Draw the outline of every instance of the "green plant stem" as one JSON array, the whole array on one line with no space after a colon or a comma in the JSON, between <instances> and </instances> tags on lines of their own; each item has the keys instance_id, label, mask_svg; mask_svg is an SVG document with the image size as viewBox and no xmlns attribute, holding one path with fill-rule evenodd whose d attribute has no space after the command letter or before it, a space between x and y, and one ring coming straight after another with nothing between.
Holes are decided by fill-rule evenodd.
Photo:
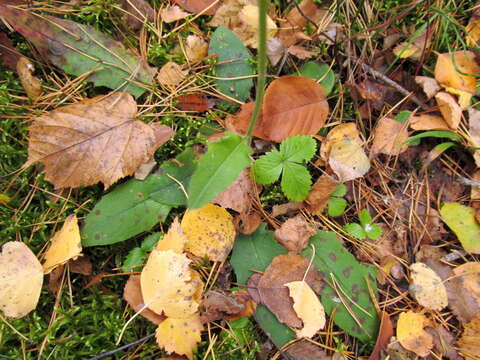
<instances>
[{"instance_id":1,"label":"green plant stem","mask_svg":"<svg viewBox=\"0 0 480 360\"><path fill-rule=\"evenodd\" d=\"M256 92L256 100L251 120L245 138L247 144L250 144L251 139L255 125L259 115L263 101L264 92L266 75L267 61L267 31L266 27L267 5L267 0L258 0L259 8L259 36L258 59L258 78Z\"/></svg>"}]
</instances>

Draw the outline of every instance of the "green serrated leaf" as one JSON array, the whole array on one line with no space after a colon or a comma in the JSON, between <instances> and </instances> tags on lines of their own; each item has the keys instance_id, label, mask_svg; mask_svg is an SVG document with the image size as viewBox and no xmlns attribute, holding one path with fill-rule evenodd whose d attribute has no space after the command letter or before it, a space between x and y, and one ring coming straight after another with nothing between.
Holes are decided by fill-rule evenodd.
<instances>
[{"instance_id":1,"label":"green serrated leaf","mask_svg":"<svg viewBox=\"0 0 480 360\"><path fill-rule=\"evenodd\" d=\"M279 255L287 253L286 249L282 246L274 239L273 232L266 230L266 224L262 223L259 227L252 235L240 235L235 242L230 261L235 273L238 282L242 284L246 285L249 277L253 274L253 270L264 271L274 258ZM293 331L283 324L264 306L259 304L254 315L256 321L274 343L280 348L287 343L295 338Z\"/></svg>"},{"instance_id":2,"label":"green serrated leaf","mask_svg":"<svg viewBox=\"0 0 480 360\"><path fill-rule=\"evenodd\" d=\"M309 161L314 155L316 151L316 142L311 136L301 135L296 135L298 136L293 136L283 141L280 146L280 152L286 160L293 162L300 162Z\"/></svg>"},{"instance_id":3,"label":"green serrated leaf","mask_svg":"<svg viewBox=\"0 0 480 360\"><path fill-rule=\"evenodd\" d=\"M192 176L188 190L189 197L188 208L193 209L199 208L207 204L215 198L219 193L228 188L231 183L236 179L242 170L249 166L251 162L250 155L252 151L245 143L242 137L233 133L225 132L226 136L220 140L209 144L207 152L200 158L196 169Z\"/></svg>"},{"instance_id":4,"label":"green serrated leaf","mask_svg":"<svg viewBox=\"0 0 480 360\"><path fill-rule=\"evenodd\" d=\"M211 37L209 46L208 55L216 57L218 63L215 68L217 77L224 78L233 78L250 76L254 74L251 66L249 62L251 59L250 55L243 43L234 32L224 27L218 27ZM215 80L219 92L240 101L244 101L249 98L251 90L253 86L253 81L251 78L234 80L218 79Z\"/></svg>"},{"instance_id":5,"label":"green serrated leaf","mask_svg":"<svg viewBox=\"0 0 480 360\"><path fill-rule=\"evenodd\" d=\"M23 9L16 9L0 5L0 12L5 20L17 31L33 43L37 50L54 64L67 73L78 76L91 73L85 80L91 81L97 86L104 86L117 91L126 91L137 97L141 95L147 90L147 86L152 84L156 70L143 61L139 56L135 56L120 43L90 26L81 24L75 22L46 15L38 15Z\"/></svg>"},{"instance_id":6,"label":"green serrated leaf","mask_svg":"<svg viewBox=\"0 0 480 360\"><path fill-rule=\"evenodd\" d=\"M365 228L367 224L371 224L373 221L372 217L366 209L364 209L360 211L359 216L360 224Z\"/></svg>"},{"instance_id":7,"label":"green serrated leaf","mask_svg":"<svg viewBox=\"0 0 480 360\"><path fill-rule=\"evenodd\" d=\"M382 230L381 229L378 225L374 224L367 224L364 229L367 236L369 238L373 240L375 240L379 238L382 234Z\"/></svg>"},{"instance_id":8,"label":"green serrated leaf","mask_svg":"<svg viewBox=\"0 0 480 360\"><path fill-rule=\"evenodd\" d=\"M284 166L281 183L282 190L288 199L295 202L302 201L307 197L311 187L312 182L310 173L308 171L304 166L291 162L286 162Z\"/></svg>"},{"instance_id":9,"label":"green serrated leaf","mask_svg":"<svg viewBox=\"0 0 480 360\"><path fill-rule=\"evenodd\" d=\"M126 240L145 231L149 230L160 221L164 220L172 208L186 204L186 197L176 181L186 186L195 168L193 149L188 149L178 156L177 161L183 166L180 166L173 162L166 162L160 168L161 174L152 174L142 181L132 179L115 187L113 191L103 196L86 218L84 227L82 231L82 242L83 246L107 245Z\"/></svg>"},{"instance_id":10,"label":"green serrated leaf","mask_svg":"<svg viewBox=\"0 0 480 360\"><path fill-rule=\"evenodd\" d=\"M145 237L141 244L140 248L145 252L151 252L161 238L163 234L159 232L155 232Z\"/></svg>"},{"instance_id":11,"label":"green serrated leaf","mask_svg":"<svg viewBox=\"0 0 480 360\"><path fill-rule=\"evenodd\" d=\"M468 252L476 254L480 254L480 225L477 221L475 215L475 209L457 203L446 203L441 207L440 212L441 218L455 234L465 250Z\"/></svg>"},{"instance_id":12,"label":"green serrated leaf","mask_svg":"<svg viewBox=\"0 0 480 360\"><path fill-rule=\"evenodd\" d=\"M355 238L362 240L366 238L366 234L364 229L360 224L354 223L344 224L343 228L348 234Z\"/></svg>"},{"instance_id":13,"label":"green serrated leaf","mask_svg":"<svg viewBox=\"0 0 480 360\"><path fill-rule=\"evenodd\" d=\"M331 196L340 197L341 197L345 196L347 192L347 188L345 184L339 184L336 189L331 193Z\"/></svg>"},{"instance_id":14,"label":"green serrated leaf","mask_svg":"<svg viewBox=\"0 0 480 360\"><path fill-rule=\"evenodd\" d=\"M347 203L345 199L336 197L330 197L328 201L328 203L327 212L329 216L336 217L341 216L344 212L347 206Z\"/></svg>"},{"instance_id":15,"label":"green serrated leaf","mask_svg":"<svg viewBox=\"0 0 480 360\"><path fill-rule=\"evenodd\" d=\"M282 155L278 150L275 149L263 155L258 159L255 162L253 166L253 172L255 179L255 181L261 184L270 184L276 181L280 177L283 167L284 159Z\"/></svg>"},{"instance_id":16,"label":"green serrated leaf","mask_svg":"<svg viewBox=\"0 0 480 360\"><path fill-rule=\"evenodd\" d=\"M380 322L373 302L370 297L370 292L378 298L376 279L376 271L374 267L361 265L344 247L336 237L335 233L331 232L318 231L310 240L311 246L302 251L302 256L309 258L313 256L313 263L324 276L325 280L328 284L320 292L321 300L327 314L334 312L334 319L335 324L362 342L373 343L376 339ZM315 250L313 254L312 245Z\"/></svg>"},{"instance_id":17,"label":"green serrated leaf","mask_svg":"<svg viewBox=\"0 0 480 360\"><path fill-rule=\"evenodd\" d=\"M130 251L127 255L123 263L122 267L124 272L131 272L138 271L140 270L140 266L145 263L145 257L147 253L147 252L143 251L140 247L136 247Z\"/></svg>"},{"instance_id":18,"label":"green serrated leaf","mask_svg":"<svg viewBox=\"0 0 480 360\"><path fill-rule=\"evenodd\" d=\"M325 95L328 96L331 92L335 84L335 75L329 66L325 64L319 64L315 62L310 61L300 67L296 73L292 74L292 76L300 76L307 77L313 79L317 81L322 85L325 90Z\"/></svg>"}]
</instances>

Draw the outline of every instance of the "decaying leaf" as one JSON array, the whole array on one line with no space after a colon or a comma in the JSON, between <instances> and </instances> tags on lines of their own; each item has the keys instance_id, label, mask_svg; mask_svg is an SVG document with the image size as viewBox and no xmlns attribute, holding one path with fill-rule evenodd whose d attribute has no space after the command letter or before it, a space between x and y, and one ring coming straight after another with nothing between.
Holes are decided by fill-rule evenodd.
<instances>
[{"instance_id":1,"label":"decaying leaf","mask_svg":"<svg viewBox=\"0 0 480 360\"><path fill-rule=\"evenodd\" d=\"M445 203L440 210L441 218L452 230L458 238L465 250L472 253L479 254L480 252L480 226L475 217L475 210L469 207L456 203Z\"/></svg>"},{"instance_id":2,"label":"decaying leaf","mask_svg":"<svg viewBox=\"0 0 480 360\"><path fill-rule=\"evenodd\" d=\"M461 337L458 342L460 346L460 353L468 360L478 360L480 357L480 317L478 314L477 317L465 325L463 333Z\"/></svg>"},{"instance_id":3,"label":"decaying leaf","mask_svg":"<svg viewBox=\"0 0 480 360\"><path fill-rule=\"evenodd\" d=\"M316 292L321 286L321 277L317 270L313 267L308 267L309 261L305 258L299 255L294 254L277 255L266 269L258 284L258 291L262 302L273 312L280 322L284 323L291 327L298 328L302 328L302 322L293 309L293 302L289 295L288 289L284 284L294 281L300 281L304 279ZM308 269L307 275L305 275Z\"/></svg>"},{"instance_id":4,"label":"decaying leaf","mask_svg":"<svg viewBox=\"0 0 480 360\"><path fill-rule=\"evenodd\" d=\"M157 344L168 353L176 353L180 355L186 355L191 360L193 357L193 353L201 339L201 331L204 329L197 312L189 317L181 319L169 318L160 323L156 331L156 336Z\"/></svg>"},{"instance_id":5,"label":"decaying leaf","mask_svg":"<svg viewBox=\"0 0 480 360\"><path fill-rule=\"evenodd\" d=\"M190 94L186 95L183 95L176 98L179 103L175 106L179 109L184 111L188 111L203 112L209 109L212 105L208 98L204 96L195 94Z\"/></svg>"},{"instance_id":6,"label":"decaying leaf","mask_svg":"<svg viewBox=\"0 0 480 360\"><path fill-rule=\"evenodd\" d=\"M378 360L382 359L380 356L382 351L389 343L391 338L394 334L393 325L389 315L384 311L382 311L381 316L381 321L379 330L375 346L373 350L368 359L369 360Z\"/></svg>"},{"instance_id":7,"label":"decaying leaf","mask_svg":"<svg viewBox=\"0 0 480 360\"><path fill-rule=\"evenodd\" d=\"M34 68L33 64L25 57L21 57L16 64L16 70L19 76L22 85L29 99L35 102L41 95L42 90L41 85L41 81L37 77L33 76Z\"/></svg>"},{"instance_id":8,"label":"decaying leaf","mask_svg":"<svg viewBox=\"0 0 480 360\"><path fill-rule=\"evenodd\" d=\"M393 49L393 53L397 56L401 58L410 58L416 61L420 61L424 55L424 52L427 51L430 46L433 32L431 28L426 27L419 33L413 33L413 39L411 38L407 41L403 42L399 44Z\"/></svg>"},{"instance_id":9,"label":"decaying leaf","mask_svg":"<svg viewBox=\"0 0 480 360\"><path fill-rule=\"evenodd\" d=\"M370 168L370 162L363 150L357 143L349 139L345 139L333 144L331 148L328 161L330 166L338 177L340 182L346 182L361 177L367 173Z\"/></svg>"},{"instance_id":10,"label":"decaying leaf","mask_svg":"<svg viewBox=\"0 0 480 360\"><path fill-rule=\"evenodd\" d=\"M462 359L455 348L455 339L454 335L450 332L444 327L444 326L440 325L435 327L427 327L425 330L432 335L433 339L434 348L435 352L439 354L444 358L451 360L458 360Z\"/></svg>"},{"instance_id":11,"label":"decaying leaf","mask_svg":"<svg viewBox=\"0 0 480 360\"><path fill-rule=\"evenodd\" d=\"M169 87L176 87L185 77L189 72L185 70L182 70L181 66L175 63L170 61L165 64L159 71L156 77L157 82L161 85Z\"/></svg>"},{"instance_id":12,"label":"decaying leaf","mask_svg":"<svg viewBox=\"0 0 480 360\"><path fill-rule=\"evenodd\" d=\"M163 251L154 250L150 255L148 260L141 274L141 288L143 297L146 304L149 308L159 314L163 312L166 316L180 319L189 317L197 311L199 304L198 300L194 296L203 285L200 279L194 275L194 271L190 269L189 264L192 262L183 254L178 254L171 250Z\"/></svg>"},{"instance_id":13,"label":"decaying leaf","mask_svg":"<svg viewBox=\"0 0 480 360\"><path fill-rule=\"evenodd\" d=\"M205 324L206 323L223 319L230 319L237 318L241 316L251 316L255 311L256 304L248 294L246 290L241 290L233 294L210 290L204 295L204 299L202 303L201 322Z\"/></svg>"},{"instance_id":14,"label":"decaying leaf","mask_svg":"<svg viewBox=\"0 0 480 360\"><path fill-rule=\"evenodd\" d=\"M298 341L288 346L285 352L288 356L289 359L296 360L333 360L333 356L328 356L325 351L323 351L321 347L311 342L306 340L301 340L303 341Z\"/></svg>"},{"instance_id":15,"label":"decaying leaf","mask_svg":"<svg viewBox=\"0 0 480 360\"><path fill-rule=\"evenodd\" d=\"M422 87L423 91L427 95L427 99L431 99L441 88L437 81L433 78L424 76L415 76L415 82Z\"/></svg>"},{"instance_id":16,"label":"decaying leaf","mask_svg":"<svg viewBox=\"0 0 480 360\"><path fill-rule=\"evenodd\" d=\"M304 281L295 281L283 284L288 287L290 296L293 300L293 307L297 315L303 322L303 327L301 330L297 330L296 333L298 338L305 337L312 338L316 333L316 332L324 327L326 322L325 311L317 296L307 283Z\"/></svg>"},{"instance_id":17,"label":"decaying leaf","mask_svg":"<svg viewBox=\"0 0 480 360\"><path fill-rule=\"evenodd\" d=\"M428 114L423 114L410 117L409 126L414 130L449 130L450 128L444 119L440 116Z\"/></svg>"},{"instance_id":18,"label":"decaying leaf","mask_svg":"<svg viewBox=\"0 0 480 360\"><path fill-rule=\"evenodd\" d=\"M3 65L8 69L12 71L17 71L16 65L21 56L18 52L13 45L12 41L10 39L3 31L0 35L0 60Z\"/></svg>"},{"instance_id":19,"label":"decaying leaf","mask_svg":"<svg viewBox=\"0 0 480 360\"><path fill-rule=\"evenodd\" d=\"M461 120L462 114L462 110L459 105L455 100L452 95L445 92L440 92L435 95L435 99L438 105L440 111L443 117L451 129L457 129Z\"/></svg>"},{"instance_id":20,"label":"decaying leaf","mask_svg":"<svg viewBox=\"0 0 480 360\"><path fill-rule=\"evenodd\" d=\"M170 227L167 233L156 245L155 249L161 251L171 250L178 254L182 254L186 243L187 242L187 238L183 231L177 218L175 218Z\"/></svg>"},{"instance_id":21,"label":"decaying leaf","mask_svg":"<svg viewBox=\"0 0 480 360\"><path fill-rule=\"evenodd\" d=\"M190 35L186 37L185 48L185 54L188 60L192 62L197 62L203 60L207 56L208 52L208 43L200 37L196 35Z\"/></svg>"},{"instance_id":22,"label":"decaying leaf","mask_svg":"<svg viewBox=\"0 0 480 360\"><path fill-rule=\"evenodd\" d=\"M472 107L468 108L469 127L468 132L469 132L471 144L476 147L480 147L480 111ZM480 150L474 150L473 155L477 167L480 167Z\"/></svg>"},{"instance_id":23,"label":"decaying leaf","mask_svg":"<svg viewBox=\"0 0 480 360\"><path fill-rule=\"evenodd\" d=\"M197 14L201 13L207 15L214 15L220 5L220 3L213 4L217 1L213 0L174 0L174 2L183 8L192 13Z\"/></svg>"},{"instance_id":24,"label":"decaying leaf","mask_svg":"<svg viewBox=\"0 0 480 360\"><path fill-rule=\"evenodd\" d=\"M308 246L308 239L316 233L316 228L309 222L305 218L305 217L300 214L289 219L282 224L280 228L275 231L274 235L276 240L281 244L288 250L293 252L298 253L306 247Z\"/></svg>"},{"instance_id":25,"label":"decaying leaf","mask_svg":"<svg viewBox=\"0 0 480 360\"><path fill-rule=\"evenodd\" d=\"M31 250L22 242L11 241L4 244L0 256L0 277L1 281L0 292L0 310L8 317L19 318L23 317L36 308L42 287L43 281L43 270L41 264Z\"/></svg>"},{"instance_id":26,"label":"decaying leaf","mask_svg":"<svg viewBox=\"0 0 480 360\"><path fill-rule=\"evenodd\" d=\"M141 310L140 315L141 315L153 323L159 325L166 317L158 314L151 310L147 306L145 309L141 289L141 284L140 275L131 275L125 285L123 295L124 298L133 310L133 311L137 312Z\"/></svg>"},{"instance_id":27,"label":"decaying leaf","mask_svg":"<svg viewBox=\"0 0 480 360\"><path fill-rule=\"evenodd\" d=\"M419 262L410 265L411 275L411 281L409 290L415 298L419 304L431 310L441 311L448 304L447 293L446 289L441 279L433 270L423 263Z\"/></svg>"},{"instance_id":28,"label":"decaying leaf","mask_svg":"<svg viewBox=\"0 0 480 360\"><path fill-rule=\"evenodd\" d=\"M454 275L459 276L465 289L472 295L480 305L480 262L468 262L453 269Z\"/></svg>"},{"instance_id":29,"label":"decaying leaf","mask_svg":"<svg viewBox=\"0 0 480 360\"><path fill-rule=\"evenodd\" d=\"M326 175L321 175L313 185L307 198L306 201L308 205L308 209L311 213L316 215L320 215L327 206L331 195L338 186L340 184L331 177L332 176Z\"/></svg>"},{"instance_id":30,"label":"decaying leaf","mask_svg":"<svg viewBox=\"0 0 480 360\"><path fill-rule=\"evenodd\" d=\"M406 349L413 352L422 357L426 357L430 352L433 347L433 337L423 329L425 327L428 320L424 315L410 311L400 313L397 324L397 338L401 345Z\"/></svg>"},{"instance_id":31,"label":"decaying leaf","mask_svg":"<svg viewBox=\"0 0 480 360\"><path fill-rule=\"evenodd\" d=\"M408 133L407 126L392 118L386 117L382 117L378 122L374 134L374 139L371 150L374 153L381 153L389 155L398 155L408 149L408 145L404 142L408 139Z\"/></svg>"},{"instance_id":32,"label":"decaying leaf","mask_svg":"<svg viewBox=\"0 0 480 360\"><path fill-rule=\"evenodd\" d=\"M153 23L155 20L155 11L147 0L121 0L120 4L123 10L122 15L124 20L127 26L132 29L137 30L141 28L145 22Z\"/></svg>"},{"instance_id":33,"label":"decaying leaf","mask_svg":"<svg viewBox=\"0 0 480 360\"><path fill-rule=\"evenodd\" d=\"M133 174L139 165L151 158L156 149L173 135L173 131L167 126L156 124L146 124L141 121L134 119L137 109L136 103L132 96L127 93L114 93L107 96L100 96L70 105L60 107L37 118L29 128L30 137L29 142L29 157L24 167L39 161L45 166L46 179L54 184L56 189L60 188L86 186L95 184L101 180L107 188L121 178Z\"/></svg>"},{"instance_id":34,"label":"decaying leaf","mask_svg":"<svg viewBox=\"0 0 480 360\"><path fill-rule=\"evenodd\" d=\"M45 262L43 265L44 273L47 274L57 267L64 264L70 260L80 256L82 250L80 232L78 225L78 221L75 215L70 215L66 220L61 230L54 235L51 241L52 242L50 247L45 254Z\"/></svg>"},{"instance_id":35,"label":"decaying leaf","mask_svg":"<svg viewBox=\"0 0 480 360\"><path fill-rule=\"evenodd\" d=\"M161 18L164 22L169 23L179 20L183 19L190 15L190 14L182 10L179 6L175 5L168 7L161 10L160 13Z\"/></svg>"},{"instance_id":36,"label":"decaying leaf","mask_svg":"<svg viewBox=\"0 0 480 360\"><path fill-rule=\"evenodd\" d=\"M201 257L207 256L211 261L224 261L232 249L235 237L235 230L231 215L222 207L211 204L208 204L201 208L193 210L189 210L185 213L181 223L182 228L188 240L185 246L185 250L190 252L195 255Z\"/></svg>"},{"instance_id":37,"label":"decaying leaf","mask_svg":"<svg viewBox=\"0 0 480 360\"><path fill-rule=\"evenodd\" d=\"M251 178L249 169L244 169L240 174L236 180L224 191L217 196L213 202L218 204L225 208L233 209L234 210L241 214L248 212L251 208L252 204L252 198L254 195L254 190L256 185Z\"/></svg>"}]
</instances>

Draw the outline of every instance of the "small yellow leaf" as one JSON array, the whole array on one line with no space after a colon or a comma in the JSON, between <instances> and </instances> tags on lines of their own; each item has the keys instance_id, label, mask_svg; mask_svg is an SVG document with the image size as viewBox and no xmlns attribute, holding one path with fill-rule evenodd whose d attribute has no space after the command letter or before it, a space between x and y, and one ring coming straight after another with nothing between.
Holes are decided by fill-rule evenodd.
<instances>
[{"instance_id":1,"label":"small yellow leaf","mask_svg":"<svg viewBox=\"0 0 480 360\"><path fill-rule=\"evenodd\" d=\"M411 274L411 281L409 290L416 299L419 304L431 310L439 311L448 305L447 291L440 277L433 270L423 263L418 262L413 264L410 266Z\"/></svg>"},{"instance_id":2,"label":"small yellow leaf","mask_svg":"<svg viewBox=\"0 0 480 360\"><path fill-rule=\"evenodd\" d=\"M81 253L82 249L80 233L78 225L78 221L75 215L70 215L65 221L60 231L56 232L51 241L52 242L50 247L45 254L45 262L43 265L44 273L48 274L57 267L64 264L70 260L82 255Z\"/></svg>"},{"instance_id":3,"label":"small yellow leaf","mask_svg":"<svg viewBox=\"0 0 480 360\"><path fill-rule=\"evenodd\" d=\"M156 250L162 251L171 250L178 254L183 253L184 247L187 239L183 231L177 218L175 218L168 231L166 235L158 242L156 246Z\"/></svg>"},{"instance_id":4,"label":"small yellow leaf","mask_svg":"<svg viewBox=\"0 0 480 360\"><path fill-rule=\"evenodd\" d=\"M190 210L186 212L182 220L181 226L188 240L184 249L201 258L206 256L213 261L224 261L232 249L235 237L235 230L231 215L222 207L211 204L195 210Z\"/></svg>"},{"instance_id":5,"label":"small yellow leaf","mask_svg":"<svg viewBox=\"0 0 480 360\"><path fill-rule=\"evenodd\" d=\"M0 277L1 281L0 290L0 308L4 313L8 317L20 318L26 315L35 308L38 302L43 282L43 270L41 264L33 253L24 243L11 241L4 244L0 256Z\"/></svg>"},{"instance_id":6,"label":"small yellow leaf","mask_svg":"<svg viewBox=\"0 0 480 360\"><path fill-rule=\"evenodd\" d=\"M397 324L397 339L404 348L415 353L420 356L425 357L428 355L433 347L433 340L431 335L425 331L423 329L427 320L425 316L419 313L411 311L400 313L400 315Z\"/></svg>"},{"instance_id":7,"label":"small yellow leaf","mask_svg":"<svg viewBox=\"0 0 480 360\"><path fill-rule=\"evenodd\" d=\"M400 58L407 58L412 57L417 54L417 53L422 51L422 49L419 49L415 44L406 42L402 42L393 49L393 53Z\"/></svg>"},{"instance_id":8,"label":"small yellow leaf","mask_svg":"<svg viewBox=\"0 0 480 360\"><path fill-rule=\"evenodd\" d=\"M174 352L180 355L185 355L191 360L193 356L193 353L201 339L201 331L203 330L203 326L200 320L199 314L196 313L185 319L168 318L159 325L156 331L156 336L157 344L168 353L172 353Z\"/></svg>"},{"instance_id":9,"label":"small yellow leaf","mask_svg":"<svg viewBox=\"0 0 480 360\"><path fill-rule=\"evenodd\" d=\"M297 315L303 322L304 327L300 330L296 330L296 334L298 338L306 337L310 338L314 336L318 330L322 329L325 326L326 320L324 308L317 296L308 284L304 281L292 281L294 282L285 283L284 285L289 288L289 293L294 302L293 307Z\"/></svg>"},{"instance_id":10,"label":"small yellow leaf","mask_svg":"<svg viewBox=\"0 0 480 360\"><path fill-rule=\"evenodd\" d=\"M17 72L19 76L22 85L27 95L32 101L36 101L41 95L42 89L41 82L38 78L33 75L34 70L34 66L28 59L24 57L20 57L16 65Z\"/></svg>"},{"instance_id":11,"label":"small yellow leaf","mask_svg":"<svg viewBox=\"0 0 480 360\"><path fill-rule=\"evenodd\" d=\"M171 250L163 251L153 250L141 274L141 288L144 301L149 308L159 314L164 313L167 317L182 318L187 318L197 311L199 304L195 296L203 285L200 279L192 274L192 271L188 265L192 262L183 254L178 254Z\"/></svg>"},{"instance_id":12,"label":"small yellow leaf","mask_svg":"<svg viewBox=\"0 0 480 360\"><path fill-rule=\"evenodd\" d=\"M474 15L470 19L465 29L466 31L466 38L465 38L467 46L471 47L475 47L479 45L477 44L480 39L480 19L479 17Z\"/></svg>"}]
</instances>

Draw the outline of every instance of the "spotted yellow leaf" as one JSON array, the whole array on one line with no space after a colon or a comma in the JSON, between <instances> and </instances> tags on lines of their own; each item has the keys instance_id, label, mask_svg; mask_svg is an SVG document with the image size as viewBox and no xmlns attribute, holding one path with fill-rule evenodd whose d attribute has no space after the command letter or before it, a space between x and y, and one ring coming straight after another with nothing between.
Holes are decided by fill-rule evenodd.
<instances>
[{"instance_id":1,"label":"spotted yellow leaf","mask_svg":"<svg viewBox=\"0 0 480 360\"><path fill-rule=\"evenodd\" d=\"M401 345L406 349L413 352L422 357L426 357L430 352L433 347L433 340L431 335L424 330L428 319L422 314L411 311L400 313L400 315L397 324L397 338Z\"/></svg>"},{"instance_id":2,"label":"spotted yellow leaf","mask_svg":"<svg viewBox=\"0 0 480 360\"><path fill-rule=\"evenodd\" d=\"M410 266L411 274L411 281L409 289L419 304L427 308L427 309L439 311L448 305L447 291L440 277L430 268L426 264L418 262L413 264Z\"/></svg>"},{"instance_id":3,"label":"spotted yellow leaf","mask_svg":"<svg viewBox=\"0 0 480 360\"><path fill-rule=\"evenodd\" d=\"M171 250L179 254L183 252L185 244L187 239L183 231L177 218L175 218L170 227L166 235L158 242L156 246L156 250L162 251Z\"/></svg>"}]
</instances>

